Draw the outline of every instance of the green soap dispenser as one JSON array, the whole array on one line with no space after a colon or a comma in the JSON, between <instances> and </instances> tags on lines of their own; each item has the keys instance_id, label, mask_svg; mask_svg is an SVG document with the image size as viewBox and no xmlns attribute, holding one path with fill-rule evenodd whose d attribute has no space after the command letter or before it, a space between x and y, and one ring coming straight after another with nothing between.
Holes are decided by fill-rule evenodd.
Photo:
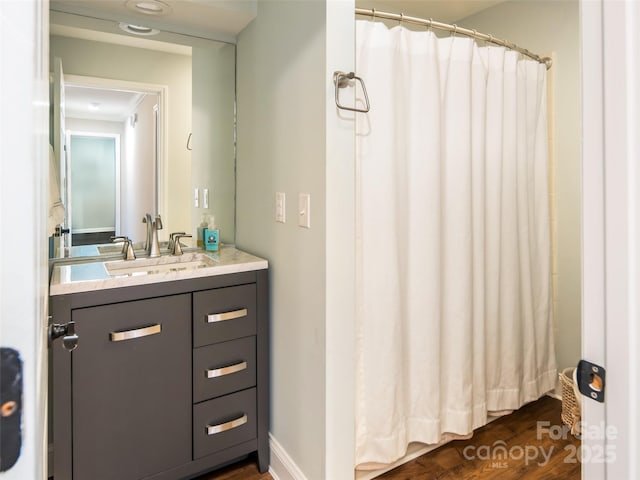
<instances>
[{"instance_id":1,"label":"green soap dispenser","mask_svg":"<svg viewBox=\"0 0 640 480\"><path fill-rule=\"evenodd\" d=\"M209 227L204 230L204 246L205 250L210 251L219 251L219 229L215 225L215 221L213 215L210 219Z\"/></svg>"}]
</instances>

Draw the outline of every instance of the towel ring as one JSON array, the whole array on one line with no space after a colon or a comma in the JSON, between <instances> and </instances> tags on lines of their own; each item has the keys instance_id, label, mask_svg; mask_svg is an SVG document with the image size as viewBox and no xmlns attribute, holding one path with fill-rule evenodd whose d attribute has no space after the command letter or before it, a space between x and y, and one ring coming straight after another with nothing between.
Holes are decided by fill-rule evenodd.
<instances>
[{"instance_id":1,"label":"towel ring","mask_svg":"<svg viewBox=\"0 0 640 480\"><path fill-rule=\"evenodd\" d=\"M363 79L360 77L356 76L354 72L344 73L346 72L337 71L333 73L333 77L335 88L335 100L337 108L344 110L365 113L369 112L370 108L369 99ZM365 99L366 106L363 110L356 107L350 107L340 104L339 97L339 89L347 86L350 80L356 80L360 82Z\"/></svg>"}]
</instances>

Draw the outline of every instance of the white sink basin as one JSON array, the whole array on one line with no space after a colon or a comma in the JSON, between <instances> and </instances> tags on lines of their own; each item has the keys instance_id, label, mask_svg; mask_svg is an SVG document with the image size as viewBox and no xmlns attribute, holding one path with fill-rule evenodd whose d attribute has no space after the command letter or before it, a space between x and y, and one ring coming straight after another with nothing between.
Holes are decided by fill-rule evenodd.
<instances>
[{"instance_id":1,"label":"white sink basin","mask_svg":"<svg viewBox=\"0 0 640 480\"><path fill-rule=\"evenodd\" d=\"M112 244L102 244L97 246L97 250L100 255L115 254L123 253L123 242L119 242ZM133 244L134 250L142 250L143 246L142 242L137 242Z\"/></svg>"},{"instance_id":2,"label":"white sink basin","mask_svg":"<svg viewBox=\"0 0 640 480\"><path fill-rule=\"evenodd\" d=\"M121 260L103 263L109 275L114 276L127 276L146 275L169 272L177 272L204 268L216 266L217 262L210 256L200 253L186 253L179 256L166 255L155 258L141 258L134 260Z\"/></svg>"},{"instance_id":3,"label":"white sink basin","mask_svg":"<svg viewBox=\"0 0 640 480\"><path fill-rule=\"evenodd\" d=\"M99 254L103 255L106 254L111 254L122 253L123 247L122 243L118 244L110 245L100 245L97 247Z\"/></svg>"}]
</instances>

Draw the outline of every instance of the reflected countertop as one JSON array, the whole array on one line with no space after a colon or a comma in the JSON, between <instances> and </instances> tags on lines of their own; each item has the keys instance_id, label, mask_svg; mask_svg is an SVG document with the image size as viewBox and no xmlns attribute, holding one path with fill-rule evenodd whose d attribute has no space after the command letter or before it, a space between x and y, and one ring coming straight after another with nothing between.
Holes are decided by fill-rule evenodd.
<instances>
[{"instance_id":1,"label":"reflected countertop","mask_svg":"<svg viewBox=\"0 0 640 480\"><path fill-rule=\"evenodd\" d=\"M107 261L96 261L55 265L53 269L50 284L50 296L132 286L219 275L266 269L268 265L267 260L255 256L231 246L222 246L218 252L212 252L199 249L184 253L185 260L192 256L203 256L210 260L210 265L194 268L157 269L126 274L110 275L107 269ZM161 261L172 262L172 255L163 255ZM122 259L118 262L127 262Z\"/></svg>"}]
</instances>

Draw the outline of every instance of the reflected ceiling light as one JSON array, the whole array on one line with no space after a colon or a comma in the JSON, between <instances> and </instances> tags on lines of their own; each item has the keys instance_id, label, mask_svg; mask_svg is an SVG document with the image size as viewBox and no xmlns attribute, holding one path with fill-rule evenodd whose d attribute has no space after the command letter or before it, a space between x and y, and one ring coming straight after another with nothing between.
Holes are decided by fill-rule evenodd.
<instances>
[{"instance_id":1,"label":"reflected ceiling light","mask_svg":"<svg viewBox=\"0 0 640 480\"><path fill-rule=\"evenodd\" d=\"M134 11L148 15L166 15L172 12L171 6L159 0L127 0L126 5L130 10Z\"/></svg>"},{"instance_id":2,"label":"reflected ceiling light","mask_svg":"<svg viewBox=\"0 0 640 480\"><path fill-rule=\"evenodd\" d=\"M128 33L133 33L131 34L146 36L155 35L159 33L159 30L139 25L123 23L119 23L120 29Z\"/></svg>"}]
</instances>

